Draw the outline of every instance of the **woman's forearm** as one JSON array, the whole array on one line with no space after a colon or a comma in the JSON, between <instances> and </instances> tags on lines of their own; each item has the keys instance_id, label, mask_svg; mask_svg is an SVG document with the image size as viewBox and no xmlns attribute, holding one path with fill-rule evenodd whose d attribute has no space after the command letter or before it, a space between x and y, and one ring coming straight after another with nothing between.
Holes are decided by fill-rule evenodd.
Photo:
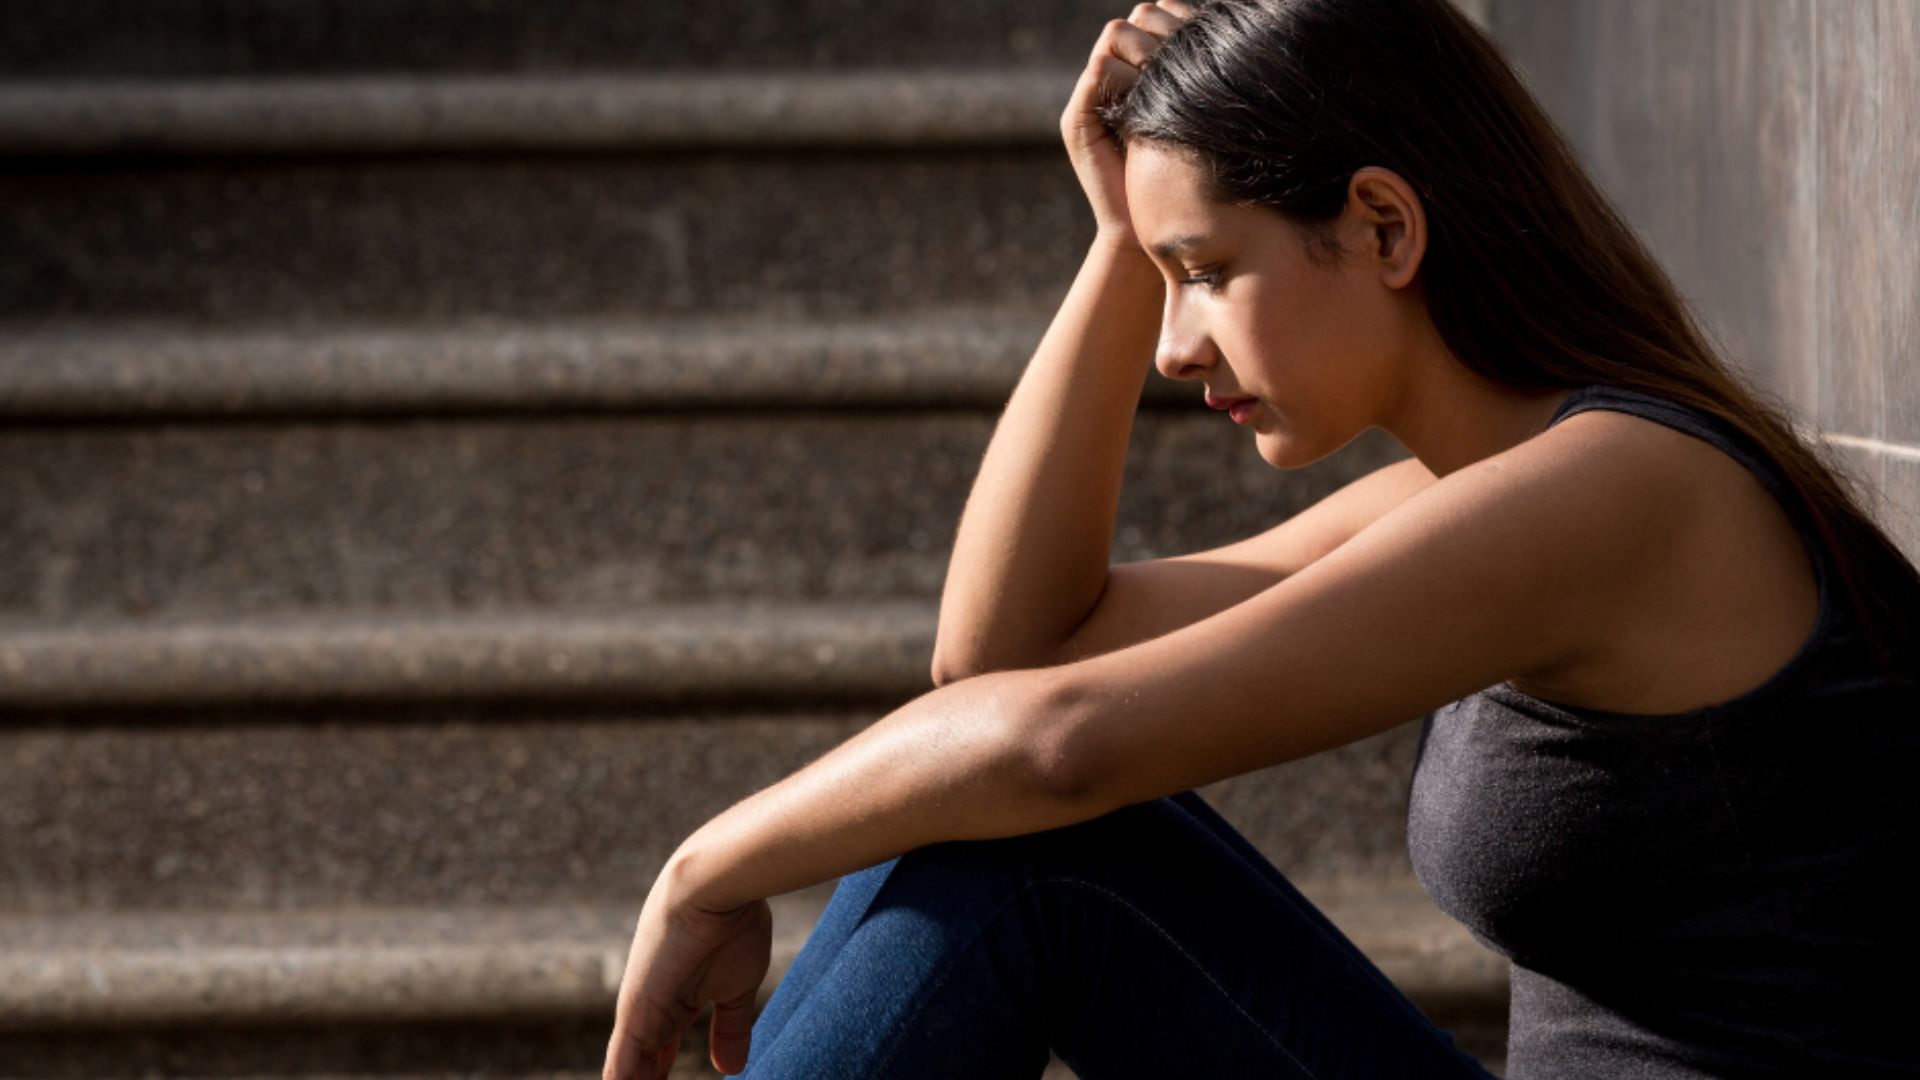
<instances>
[{"instance_id":1,"label":"woman's forearm","mask_svg":"<svg viewBox=\"0 0 1920 1080\"><path fill-rule=\"evenodd\" d=\"M895 710L804 768L732 806L694 832L675 853L663 874L677 894L711 910L722 910L839 877L929 843L1026 834L1088 818L1063 783L1058 754L1065 726L1049 724L1055 680L1044 670L995 673L936 689Z\"/></svg>"},{"instance_id":2,"label":"woman's forearm","mask_svg":"<svg viewBox=\"0 0 1920 1080\"><path fill-rule=\"evenodd\" d=\"M941 599L934 662L935 682L994 670L1040 665L1089 613L1104 588L1128 438L1157 340L1165 287L1159 271L1143 252L1096 241L999 420L963 512Z\"/></svg>"}]
</instances>

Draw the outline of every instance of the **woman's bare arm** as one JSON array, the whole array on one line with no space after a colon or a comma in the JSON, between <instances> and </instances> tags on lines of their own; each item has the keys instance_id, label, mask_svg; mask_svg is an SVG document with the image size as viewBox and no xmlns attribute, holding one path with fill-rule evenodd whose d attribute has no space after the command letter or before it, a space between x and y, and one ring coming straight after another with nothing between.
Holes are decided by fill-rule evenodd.
<instances>
[{"instance_id":1,"label":"woman's bare arm","mask_svg":"<svg viewBox=\"0 0 1920 1080\"><path fill-rule=\"evenodd\" d=\"M1620 584L1638 576L1691 506L1669 466L1593 425L1569 424L1430 485L1343 547L1242 603L1157 638L1065 665L991 673L933 690L885 717L799 772L728 809L688 838L663 874L670 890L717 910L813 884L933 842L1030 833L1091 818L1123 806L1307 755L1382 731L1505 679L1518 678L1588 654L1633 598Z\"/></svg>"},{"instance_id":2,"label":"woman's bare arm","mask_svg":"<svg viewBox=\"0 0 1920 1080\"><path fill-rule=\"evenodd\" d=\"M1094 358L1045 341L1002 419L969 501L948 573L933 668L935 686L991 670L1059 665L1154 637L1235 605L1322 557L1436 480L1419 459L1407 457L1351 481L1311 506L1258 534L1216 548L1165 558L1107 565L1129 425L1134 422L1137 385L1117 391L1115 400L1087 401L1088 413L1064 424L1058 414L1072 409L1077 368ZM1048 339L1079 314L1070 295ZM1112 365L1096 366L1092 380L1111 380ZM1080 285L1103 271L1083 268ZM1111 416L1091 407L1112 404Z\"/></svg>"},{"instance_id":3,"label":"woman's bare arm","mask_svg":"<svg viewBox=\"0 0 1920 1080\"><path fill-rule=\"evenodd\" d=\"M1254 597L1178 630L1079 662L986 674L926 693L785 779L728 808L689 837L662 868L638 920L603 1076L626 1080L647 1064L660 1076L706 1001L714 1002L715 1065L744 1069L754 997L767 972L772 917L765 898L833 878L936 842L1021 835L1094 818L1118 808L1302 756L1384 730L1493 683L1590 656L1635 599L1629 587L1695 508L1668 464L1577 418L1516 448L1437 480L1349 542Z\"/></svg>"},{"instance_id":4,"label":"woman's bare arm","mask_svg":"<svg viewBox=\"0 0 1920 1080\"><path fill-rule=\"evenodd\" d=\"M1052 653L1038 659L1039 666L1053 666L1100 655L1191 625L1259 594L1335 550L1436 480L1418 458L1408 457L1361 476L1276 525L1245 539L1207 550L1158 559L1116 564L1109 568L1105 587L1090 613Z\"/></svg>"},{"instance_id":5,"label":"woman's bare arm","mask_svg":"<svg viewBox=\"0 0 1920 1080\"><path fill-rule=\"evenodd\" d=\"M1096 220L1095 242L999 420L962 516L943 593L932 670L936 685L986 671L1032 666L1087 616L1104 586L1127 441L1157 341L1166 288L1158 268L1140 247L1126 206L1123 151L1098 109L1138 79L1140 68L1191 12L1184 0L1137 4L1129 17L1107 22L1060 117L1063 143Z\"/></svg>"},{"instance_id":6,"label":"woman's bare arm","mask_svg":"<svg viewBox=\"0 0 1920 1080\"><path fill-rule=\"evenodd\" d=\"M1126 87L1158 46L1192 11L1183 0L1159 0L1105 26L1062 118L1063 138L1097 221L1096 241L996 426L960 523L942 596L932 669L935 686L993 671L1054 665L1151 638L1237 604L1325 554L1434 480L1430 472L1412 459L1375 471L1265 533L1209 551L1111 567L1107 566L1129 435L1158 335L1166 285L1134 236L1125 203L1123 155L1094 108L1104 94Z\"/></svg>"},{"instance_id":7,"label":"woman's bare arm","mask_svg":"<svg viewBox=\"0 0 1920 1080\"><path fill-rule=\"evenodd\" d=\"M986 671L1032 666L1059 645L1090 611L1104 587L1127 443L1158 335L1165 284L1156 265L1139 249L1096 241L1000 418L961 518L942 596L933 663L935 684Z\"/></svg>"}]
</instances>

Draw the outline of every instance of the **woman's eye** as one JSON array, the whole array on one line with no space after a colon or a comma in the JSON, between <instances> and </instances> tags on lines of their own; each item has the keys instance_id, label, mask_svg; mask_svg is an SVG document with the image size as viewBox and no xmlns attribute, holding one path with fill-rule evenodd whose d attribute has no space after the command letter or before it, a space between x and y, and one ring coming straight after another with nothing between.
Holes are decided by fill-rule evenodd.
<instances>
[{"instance_id":1,"label":"woman's eye","mask_svg":"<svg viewBox=\"0 0 1920 1080\"><path fill-rule=\"evenodd\" d=\"M1221 275L1217 269L1202 271L1194 272L1182 280L1180 284L1195 284L1203 286L1210 292L1219 292Z\"/></svg>"}]
</instances>

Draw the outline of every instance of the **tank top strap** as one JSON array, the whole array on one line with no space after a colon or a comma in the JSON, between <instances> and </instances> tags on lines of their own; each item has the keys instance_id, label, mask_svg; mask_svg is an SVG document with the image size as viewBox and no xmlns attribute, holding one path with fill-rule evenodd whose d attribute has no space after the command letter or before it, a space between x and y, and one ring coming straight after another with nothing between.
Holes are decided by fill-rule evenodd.
<instances>
[{"instance_id":1,"label":"tank top strap","mask_svg":"<svg viewBox=\"0 0 1920 1080\"><path fill-rule=\"evenodd\" d=\"M1550 428L1567 417L1592 409L1605 409L1638 415L1691 435L1719 448L1747 468L1781 504L1805 535L1808 525L1800 501L1772 461L1747 435L1713 415L1671 399L1631 389L1593 384L1576 390L1564 400L1546 426Z\"/></svg>"}]
</instances>

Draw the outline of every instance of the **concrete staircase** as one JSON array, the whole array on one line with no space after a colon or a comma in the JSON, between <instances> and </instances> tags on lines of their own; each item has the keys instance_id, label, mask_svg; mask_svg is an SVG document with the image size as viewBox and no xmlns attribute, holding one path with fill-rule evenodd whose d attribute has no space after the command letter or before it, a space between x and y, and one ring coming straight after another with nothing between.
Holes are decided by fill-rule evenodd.
<instances>
[{"instance_id":1,"label":"concrete staircase","mask_svg":"<svg viewBox=\"0 0 1920 1080\"><path fill-rule=\"evenodd\" d=\"M474 0L167 1L80 0L0 11L0 549L0 1077L586 1075L598 1069L632 917L666 854L700 823L926 689L934 612L954 526L998 412L1091 240L1091 221L1057 141L1057 113L1109 6L1084 2L699 4L646 10L599 0L548 8ZM1498 1056L1504 972L1410 886L1401 831L1414 731L1405 728L1322 757L1214 784L1204 792L1472 1050ZM1276 474L1193 393L1154 375L1132 441L1114 558L1152 558L1247 536L1405 451L1376 431L1313 470ZM774 985L831 886L778 898ZM679 1076L708 1075L697 1029Z\"/></svg>"}]
</instances>

